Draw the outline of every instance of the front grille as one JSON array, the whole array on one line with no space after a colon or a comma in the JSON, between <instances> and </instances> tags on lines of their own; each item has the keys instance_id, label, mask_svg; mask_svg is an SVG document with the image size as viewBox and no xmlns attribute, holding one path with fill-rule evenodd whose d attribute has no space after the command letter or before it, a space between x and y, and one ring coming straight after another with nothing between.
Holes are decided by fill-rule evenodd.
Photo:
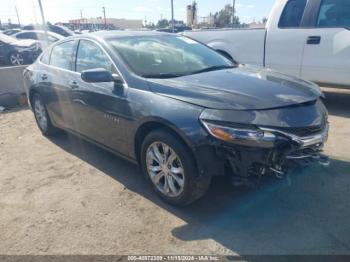
<instances>
[{"instance_id":1,"label":"front grille","mask_svg":"<svg viewBox=\"0 0 350 262\"><path fill-rule=\"evenodd\" d=\"M324 125L320 125L316 126L305 127L291 128L276 128L276 129L286 133L292 134L301 137L306 137L314 135L319 133L323 131L324 127Z\"/></svg>"}]
</instances>

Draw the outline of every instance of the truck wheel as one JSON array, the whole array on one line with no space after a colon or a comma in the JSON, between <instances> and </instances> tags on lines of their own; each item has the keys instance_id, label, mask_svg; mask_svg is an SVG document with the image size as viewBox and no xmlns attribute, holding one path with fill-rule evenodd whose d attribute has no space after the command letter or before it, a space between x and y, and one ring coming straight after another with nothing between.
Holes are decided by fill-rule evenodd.
<instances>
[{"instance_id":1,"label":"truck wheel","mask_svg":"<svg viewBox=\"0 0 350 262\"><path fill-rule=\"evenodd\" d=\"M144 173L151 183L154 189L159 196L168 203L174 205L183 206L189 204L203 196L207 190L210 184L210 178L202 178L200 183L198 180L197 170L195 162L187 147L176 137L168 132L160 130L152 132L144 139L141 150L141 165Z\"/></svg>"},{"instance_id":2,"label":"truck wheel","mask_svg":"<svg viewBox=\"0 0 350 262\"><path fill-rule=\"evenodd\" d=\"M13 52L15 53L11 53L9 57L9 63L14 66L23 65L25 62L23 55L17 52Z\"/></svg>"},{"instance_id":3,"label":"truck wheel","mask_svg":"<svg viewBox=\"0 0 350 262\"><path fill-rule=\"evenodd\" d=\"M57 134L59 130L59 129L53 126L48 114L47 111L46 107L42 99L39 94L35 93L32 100L32 105L34 113L35 118L38 126L43 135L47 136L51 136Z\"/></svg>"}]
</instances>

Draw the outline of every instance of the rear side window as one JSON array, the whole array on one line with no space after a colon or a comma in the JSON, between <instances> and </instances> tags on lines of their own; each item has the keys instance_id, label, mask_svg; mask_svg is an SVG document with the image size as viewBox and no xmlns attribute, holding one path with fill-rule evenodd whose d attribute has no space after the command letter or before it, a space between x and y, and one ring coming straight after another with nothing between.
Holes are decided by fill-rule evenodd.
<instances>
[{"instance_id":1,"label":"rear side window","mask_svg":"<svg viewBox=\"0 0 350 262\"><path fill-rule=\"evenodd\" d=\"M282 28L296 28L300 26L301 22L304 12L306 6L307 0L289 0L284 9L281 17L279 23L279 27Z\"/></svg>"},{"instance_id":2,"label":"rear side window","mask_svg":"<svg viewBox=\"0 0 350 262\"><path fill-rule=\"evenodd\" d=\"M73 61L75 50L74 51L75 45L75 41L68 41L53 47L51 54L50 61L50 65L60 68L72 71L73 69Z\"/></svg>"},{"instance_id":3,"label":"rear side window","mask_svg":"<svg viewBox=\"0 0 350 262\"><path fill-rule=\"evenodd\" d=\"M85 70L100 68L103 68L107 70L112 72L113 70L113 65L111 61L101 48L94 43L90 41L86 40L81 40L79 44L79 45L77 56L76 69L77 72L81 72Z\"/></svg>"},{"instance_id":4,"label":"rear side window","mask_svg":"<svg viewBox=\"0 0 350 262\"><path fill-rule=\"evenodd\" d=\"M338 1L330 0L322 0L318 17L317 24L318 27L341 27L350 27L350 1L348 0L336 0Z\"/></svg>"}]
</instances>

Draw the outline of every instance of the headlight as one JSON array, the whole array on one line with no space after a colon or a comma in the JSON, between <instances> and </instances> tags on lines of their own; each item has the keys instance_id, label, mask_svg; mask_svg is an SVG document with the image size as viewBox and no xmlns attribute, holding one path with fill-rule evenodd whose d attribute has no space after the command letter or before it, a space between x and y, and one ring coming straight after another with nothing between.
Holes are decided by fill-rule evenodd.
<instances>
[{"instance_id":1,"label":"headlight","mask_svg":"<svg viewBox=\"0 0 350 262\"><path fill-rule=\"evenodd\" d=\"M257 128L250 128L252 129L244 128L227 126L221 125L214 123L201 120L204 126L209 133L216 138L224 141L244 146L259 147L269 148L274 146L274 143L277 137L273 133L266 131L261 130Z\"/></svg>"}]
</instances>

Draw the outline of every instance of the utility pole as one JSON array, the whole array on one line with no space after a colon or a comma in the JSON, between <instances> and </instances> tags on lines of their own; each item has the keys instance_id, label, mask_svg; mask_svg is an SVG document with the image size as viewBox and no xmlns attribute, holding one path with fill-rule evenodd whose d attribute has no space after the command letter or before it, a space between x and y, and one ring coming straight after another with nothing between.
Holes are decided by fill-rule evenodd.
<instances>
[{"instance_id":1,"label":"utility pole","mask_svg":"<svg viewBox=\"0 0 350 262\"><path fill-rule=\"evenodd\" d=\"M42 5L41 0L38 0L40 10L41 14L42 21L43 27L45 34L45 36L47 44L49 44L48 37L47 28L45 18L43 9Z\"/></svg>"},{"instance_id":2,"label":"utility pole","mask_svg":"<svg viewBox=\"0 0 350 262\"><path fill-rule=\"evenodd\" d=\"M234 27L234 22L235 8L235 0L233 0L232 7L232 27Z\"/></svg>"},{"instance_id":3,"label":"utility pole","mask_svg":"<svg viewBox=\"0 0 350 262\"><path fill-rule=\"evenodd\" d=\"M34 17L34 21L36 25L38 24L36 10L34 0L32 0L33 12Z\"/></svg>"},{"instance_id":4,"label":"utility pole","mask_svg":"<svg viewBox=\"0 0 350 262\"><path fill-rule=\"evenodd\" d=\"M172 25L172 32L174 33L175 32L174 17L174 9L173 0L171 0L171 11L172 23L171 21Z\"/></svg>"},{"instance_id":5,"label":"utility pole","mask_svg":"<svg viewBox=\"0 0 350 262\"><path fill-rule=\"evenodd\" d=\"M15 4L15 8L18 21L19 26L21 26L20 20L17 7L16 6Z\"/></svg>"},{"instance_id":6,"label":"utility pole","mask_svg":"<svg viewBox=\"0 0 350 262\"><path fill-rule=\"evenodd\" d=\"M105 29L107 29L107 27L106 14L105 7L102 7L104 16L104 19Z\"/></svg>"}]
</instances>

